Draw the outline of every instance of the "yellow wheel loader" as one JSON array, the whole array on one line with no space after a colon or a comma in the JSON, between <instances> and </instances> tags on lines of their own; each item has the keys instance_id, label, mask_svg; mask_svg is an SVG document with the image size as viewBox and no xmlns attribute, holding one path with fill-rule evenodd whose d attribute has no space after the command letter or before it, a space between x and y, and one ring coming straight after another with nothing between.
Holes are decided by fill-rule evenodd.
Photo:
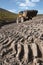
<instances>
[{"instance_id":1,"label":"yellow wheel loader","mask_svg":"<svg viewBox=\"0 0 43 65\"><path fill-rule=\"evenodd\" d=\"M37 15L38 11L36 10L24 10L26 11L21 11L18 13L17 22L17 23L26 21L27 20L31 19L35 16Z\"/></svg>"}]
</instances>

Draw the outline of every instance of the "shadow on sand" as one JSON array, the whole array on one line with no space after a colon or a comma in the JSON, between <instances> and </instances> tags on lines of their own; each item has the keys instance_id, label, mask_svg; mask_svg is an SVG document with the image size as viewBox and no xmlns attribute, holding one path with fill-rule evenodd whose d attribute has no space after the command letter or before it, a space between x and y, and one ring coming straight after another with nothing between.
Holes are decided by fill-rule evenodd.
<instances>
[{"instance_id":1,"label":"shadow on sand","mask_svg":"<svg viewBox=\"0 0 43 65\"><path fill-rule=\"evenodd\" d=\"M4 21L0 21L0 28L5 25L12 24L12 23L16 23L16 19L15 21L6 21L2 20Z\"/></svg>"}]
</instances>

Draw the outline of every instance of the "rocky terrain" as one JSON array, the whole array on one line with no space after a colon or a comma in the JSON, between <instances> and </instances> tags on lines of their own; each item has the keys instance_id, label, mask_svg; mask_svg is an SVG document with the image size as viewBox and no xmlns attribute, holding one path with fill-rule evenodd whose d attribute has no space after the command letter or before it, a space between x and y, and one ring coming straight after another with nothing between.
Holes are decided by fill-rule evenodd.
<instances>
[{"instance_id":1,"label":"rocky terrain","mask_svg":"<svg viewBox=\"0 0 43 65\"><path fill-rule=\"evenodd\" d=\"M2 26L0 29L0 65L43 65L43 16L41 17L36 17L31 20L23 22L24 23L17 23L19 24L14 23ZM37 57L35 57L35 52L36 54Z\"/></svg>"}]
</instances>

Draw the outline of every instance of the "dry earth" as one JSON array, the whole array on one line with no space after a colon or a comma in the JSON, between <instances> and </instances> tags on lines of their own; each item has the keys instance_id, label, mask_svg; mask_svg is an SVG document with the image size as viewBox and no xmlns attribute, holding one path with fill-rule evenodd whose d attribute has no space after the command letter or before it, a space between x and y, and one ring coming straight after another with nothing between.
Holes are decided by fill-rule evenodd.
<instances>
[{"instance_id":1,"label":"dry earth","mask_svg":"<svg viewBox=\"0 0 43 65\"><path fill-rule=\"evenodd\" d=\"M36 17L31 20L27 21L26 21L22 23L17 24L15 23L14 23L7 25L1 27L3 28L0 28L0 65L43 65L43 17ZM34 62L34 58L36 54L38 56L35 58L36 62L35 60Z\"/></svg>"}]
</instances>

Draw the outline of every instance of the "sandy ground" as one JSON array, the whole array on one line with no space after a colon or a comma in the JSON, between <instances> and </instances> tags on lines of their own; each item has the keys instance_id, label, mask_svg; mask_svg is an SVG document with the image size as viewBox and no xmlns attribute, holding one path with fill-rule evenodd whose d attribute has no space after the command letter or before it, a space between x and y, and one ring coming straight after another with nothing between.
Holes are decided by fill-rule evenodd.
<instances>
[{"instance_id":1,"label":"sandy ground","mask_svg":"<svg viewBox=\"0 0 43 65\"><path fill-rule=\"evenodd\" d=\"M43 17L36 17L31 20L27 21L26 21L22 23L17 23L19 24L14 23L7 25L1 27L0 30L0 65L35 65L36 62L36 65L40 65L38 64L42 65L41 64L43 65ZM22 59L20 62L19 54L20 56L20 51L22 56L24 58L20 58ZM23 54L22 46L24 47L24 56ZM31 50L30 52L31 49L33 54L31 54ZM35 56L36 56L38 57L34 59ZM30 57L28 60L29 55ZM14 46L18 45L17 46L17 47ZM22 52L21 53L21 51L22 49ZM37 62L40 61L39 63ZM31 57L32 56L34 57Z\"/></svg>"}]
</instances>

